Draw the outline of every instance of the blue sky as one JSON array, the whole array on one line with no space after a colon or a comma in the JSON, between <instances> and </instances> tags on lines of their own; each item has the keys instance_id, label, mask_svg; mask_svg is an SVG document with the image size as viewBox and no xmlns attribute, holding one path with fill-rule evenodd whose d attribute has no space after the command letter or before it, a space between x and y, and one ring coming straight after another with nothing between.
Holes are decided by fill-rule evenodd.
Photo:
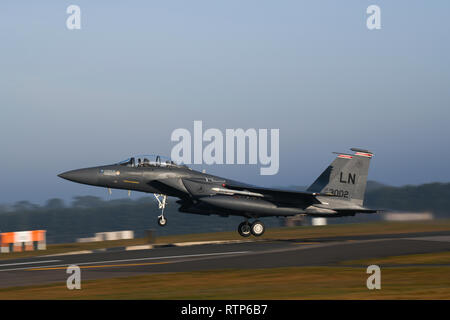
<instances>
[{"instance_id":1,"label":"blue sky","mask_svg":"<svg viewBox=\"0 0 450 320\"><path fill-rule=\"evenodd\" d=\"M280 128L280 170L276 176L259 176L259 166L204 166L208 172L262 185L309 185L333 159L332 151L345 151L352 147L365 147L375 152L369 175L370 179L394 185L417 184L435 181L450 182L449 162L450 112L450 27L448 21L449 1L345 1L291 1L181 1L138 1L117 3L109 1L1 1L0 6L0 151L0 204L25 199L41 202L54 197L69 199L74 195L90 194L106 196L106 191L61 180L55 174L70 169L115 162L137 153L159 153L169 155L174 143L170 141L171 132L177 128L193 129L193 120L202 120L205 128ZM366 27L366 8L372 4L380 5L382 30L369 31ZM81 7L81 30L69 31L66 27L66 9L71 3ZM116 191L114 197L126 197L126 192Z\"/></svg>"}]
</instances>

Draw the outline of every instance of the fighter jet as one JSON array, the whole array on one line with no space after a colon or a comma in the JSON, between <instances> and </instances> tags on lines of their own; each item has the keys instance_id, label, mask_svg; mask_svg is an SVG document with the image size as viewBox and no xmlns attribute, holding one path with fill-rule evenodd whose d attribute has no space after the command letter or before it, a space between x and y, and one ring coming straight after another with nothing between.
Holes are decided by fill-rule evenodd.
<instances>
[{"instance_id":1,"label":"fighter jet","mask_svg":"<svg viewBox=\"0 0 450 320\"><path fill-rule=\"evenodd\" d=\"M161 156L136 156L115 164L73 170L57 175L62 178L79 183L111 189L131 190L154 194L161 212L158 218L158 224L163 227L168 223L164 213L168 196L178 198L179 212L204 215L241 216L245 219L238 227L239 234L244 237L264 235L265 225L258 219L271 216L282 217L301 215L330 218L334 217L353 216L357 213L376 213L377 211L363 206L369 166L373 153L365 149L352 148L353 153L338 153L335 159L309 187L305 192L260 187L196 171L184 165L176 163L168 159L162 160Z\"/></svg>"}]
</instances>

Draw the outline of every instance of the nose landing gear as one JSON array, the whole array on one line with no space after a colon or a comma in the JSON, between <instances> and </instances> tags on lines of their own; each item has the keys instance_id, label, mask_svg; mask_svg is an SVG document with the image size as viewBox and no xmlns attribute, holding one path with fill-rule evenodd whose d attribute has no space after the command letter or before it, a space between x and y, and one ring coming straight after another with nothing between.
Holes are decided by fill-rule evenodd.
<instances>
[{"instance_id":1,"label":"nose landing gear","mask_svg":"<svg viewBox=\"0 0 450 320\"><path fill-rule=\"evenodd\" d=\"M160 216L158 216L158 222L159 226L165 226L167 223L167 219L162 215Z\"/></svg>"},{"instance_id":2,"label":"nose landing gear","mask_svg":"<svg viewBox=\"0 0 450 320\"><path fill-rule=\"evenodd\" d=\"M161 215L158 216L158 222L159 226L165 226L167 223L167 218L164 217L164 210L167 204L167 195L159 194L154 194L155 197L158 202L158 206L160 210L161 208Z\"/></svg>"},{"instance_id":3,"label":"nose landing gear","mask_svg":"<svg viewBox=\"0 0 450 320\"><path fill-rule=\"evenodd\" d=\"M262 236L265 231L265 227L264 225L261 221L257 220L252 223L250 223L247 221L242 222L238 227L238 233L243 237L248 237L251 235L253 235L257 237Z\"/></svg>"}]
</instances>

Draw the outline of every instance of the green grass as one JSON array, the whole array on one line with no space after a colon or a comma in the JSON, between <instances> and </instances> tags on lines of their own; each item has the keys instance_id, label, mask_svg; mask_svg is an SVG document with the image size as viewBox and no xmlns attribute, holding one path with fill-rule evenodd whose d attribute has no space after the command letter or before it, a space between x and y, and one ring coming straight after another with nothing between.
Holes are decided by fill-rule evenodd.
<instances>
[{"instance_id":1,"label":"green grass","mask_svg":"<svg viewBox=\"0 0 450 320\"><path fill-rule=\"evenodd\" d=\"M339 236L402 233L438 231L450 230L450 220L432 220L434 221L414 222L383 222L352 224L345 224L321 226L290 227L278 228L269 228L266 232L260 239L272 240L279 239L298 239L319 238ZM149 239L143 238L136 239L109 241L86 243L78 243L58 244L48 245L47 250L43 251L20 252L4 253L0 254L0 260L35 256L56 254L73 251L90 250L115 247L147 244ZM243 240L235 230L231 232L225 232L164 236L156 238L154 242L158 244L180 242L220 240Z\"/></svg>"},{"instance_id":2,"label":"green grass","mask_svg":"<svg viewBox=\"0 0 450 320\"><path fill-rule=\"evenodd\" d=\"M434 268L426 267L382 268L381 273L381 290L368 290L366 286L367 275L365 268L327 267L293 267L291 268L257 269L249 270L223 270L159 274L87 281L82 281L81 290L67 290L65 283L46 285L0 289L0 299L450 299L450 277L444 276L450 274L450 267L438 267Z\"/></svg>"},{"instance_id":3,"label":"green grass","mask_svg":"<svg viewBox=\"0 0 450 320\"><path fill-rule=\"evenodd\" d=\"M438 265L442 264L446 264L450 265L450 251L445 252L431 253L419 254L396 256L378 258L358 260L345 261L338 263L341 265L369 265L373 264L380 265L416 265L424 264L431 265L435 264Z\"/></svg>"}]
</instances>

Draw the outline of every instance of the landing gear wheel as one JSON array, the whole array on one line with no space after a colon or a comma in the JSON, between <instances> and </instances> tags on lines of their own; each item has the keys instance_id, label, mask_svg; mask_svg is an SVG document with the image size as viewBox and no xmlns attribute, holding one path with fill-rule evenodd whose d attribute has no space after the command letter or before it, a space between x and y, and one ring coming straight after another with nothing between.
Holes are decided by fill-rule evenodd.
<instances>
[{"instance_id":1,"label":"landing gear wheel","mask_svg":"<svg viewBox=\"0 0 450 320\"><path fill-rule=\"evenodd\" d=\"M160 216L159 218L158 216L158 222L159 226L165 226L167 224L167 220L164 216Z\"/></svg>"},{"instance_id":2,"label":"landing gear wheel","mask_svg":"<svg viewBox=\"0 0 450 320\"><path fill-rule=\"evenodd\" d=\"M262 235L265 231L265 227L263 223L260 221L257 220L251 224L251 234L258 237Z\"/></svg>"},{"instance_id":3,"label":"landing gear wheel","mask_svg":"<svg viewBox=\"0 0 450 320\"><path fill-rule=\"evenodd\" d=\"M251 234L250 226L248 222L241 222L243 223L239 224L238 229L239 234L243 237L249 237Z\"/></svg>"}]
</instances>

